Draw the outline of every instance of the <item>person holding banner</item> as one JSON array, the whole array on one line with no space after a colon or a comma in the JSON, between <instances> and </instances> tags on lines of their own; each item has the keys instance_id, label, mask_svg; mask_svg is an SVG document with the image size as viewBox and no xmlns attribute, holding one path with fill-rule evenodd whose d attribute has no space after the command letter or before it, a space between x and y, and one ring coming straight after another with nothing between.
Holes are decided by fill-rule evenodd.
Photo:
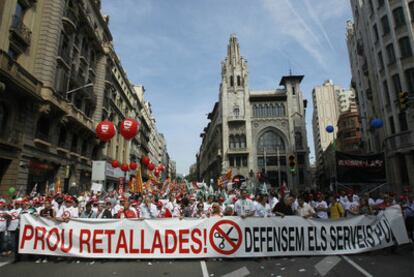
<instances>
[{"instance_id":1,"label":"person holding banner","mask_svg":"<svg viewBox=\"0 0 414 277\"><path fill-rule=\"evenodd\" d=\"M317 195L317 200L315 204L315 208L317 218L328 219L328 206L326 201L325 200L325 196L320 192L318 192Z\"/></svg>"},{"instance_id":2,"label":"person holding banner","mask_svg":"<svg viewBox=\"0 0 414 277\"><path fill-rule=\"evenodd\" d=\"M258 198L255 207L255 217L267 217L271 216L271 208L268 202L268 196L265 192L261 192L258 196Z\"/></svg>"},{"instance_id":3,"label":"person holding banner","mask_svg":"<svg viewBox=\"0 0 414 277\"><path fill-rule=\"evenodd\" d=\"M285 199L281 201L277 204L276 205L272 211L275 215L280 216L283 218L285 216L290 216L294 215L294 214L292 206L295 201L294 197L290 195L283 198Z\"/></svg>"},{"instance_id":4,"label":"person holding banner","mask_svg":"<svg viewBox=\"0 0 414 277\"><path fill-rule=\"evenodd\" d=\"M117 214L117 218L123 219L124 218L138 218L136 211L131 207L130 208L130 203L125 198L123 207L119 210Z\"/></svg>"},{"instance_id":5,"label":"person holding banner","mask_svg":"<svg viewBox=\"0 0 414 277\"><path fill-rule=\"evenodd\" d=\"M235 204L235 208L234 209L236 214L242 218L250 217L254 216L255 212L254 203L248 197L249 195L247 189L244 187L240 189L240 199L237 200Z\"/></svg>"},{"instance_id":6,"label":"person holding banner","mask_svg":"<svg viewBox=\"0 0 414 277\"><path fill-rule=\"evenodd\" d=\"M90 202L88 202L85 207L85 209L82 213L80 217L81 218L95 218L97 217L95 212L92 209L92 203Z\"/></svg>"},{"instance_id":7,"label":"person holding banner","mask_svg":"<svg viewBox=\"0 0 414 277\"><path fill-rule=\"evenodd\" d=\"M313 217L316 214L314 208L313 210L312 206L305 202L304 198L303 196L299 196L298 199L298 207L296 211L296 214L306 219L309 218Z\"/></svg>"},{"instance_id":8,"label":"person holding banner","mask_svg":"<svg viewBox=\"0 0 414 277\"><path fill-rule=\"evenodd\" d=\"M68 195L67 194L64 198L64 203L60 208L56 215L56 218L58 221L67 222L71 219L69 218L78 218L79 216L79 212L78 208L74 207L74 201L72 196Z\"/></svg>"},{"instance_id":9,"label":"person holding banner","mask_svg":"<svg viewBox=\"0 0 414 277\"><path fill-rule=\"evenodd\" d=\"M51 219L55 219L56 213L52 206L51 201L49 198L46 198L44 202L44 208L40 210L39 215L41 217L43 217Z\"/></svg>"},{"instance_id":10,"label":"person holding banner","mask_svg":"<svg viewBox=\"0 0 414 277\"><path fill-rule=\"evenodd\" d=\"M105 202L101 200L99 201L98 202L97 210L96 214L96 218L101 219L101 218L105 219L112 218L112 216L111 209L109 209L105 208Z\"/></svg>"},{"instance_id":11,"label":"person holding banner","mask_svg":"<svg viewBox=\"0 0 414 277\"><path fill-rule=\"evenodd\" d=\"M158 211L157 207L153 202L152 204L152 200L148 195L146 198L145 196L143 203L141 203L140 208L140 217L144 219L158 218Z\"/></svg>"},{"instance_id":12,"label":"person holding banner","mask_svg":"<svg viewBox=\"0 0 414 277\"><path fill-rule=\"evenodd\" d=\"M338 202L336 197L332 195L329 199L330 200L329 209L330 219L336 220L345 216L345 211L343 207L340 202Z\"/></svg>"}]
</instances>

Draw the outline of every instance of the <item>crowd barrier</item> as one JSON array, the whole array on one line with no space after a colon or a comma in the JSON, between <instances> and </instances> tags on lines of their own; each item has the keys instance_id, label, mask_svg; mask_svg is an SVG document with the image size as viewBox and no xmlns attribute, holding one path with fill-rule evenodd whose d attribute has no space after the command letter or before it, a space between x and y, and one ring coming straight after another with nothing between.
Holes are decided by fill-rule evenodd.
<instances>
[{"instance_id":1,"label":"crowd barrier","mask_svg":"<svg viewBox=\"0 0 414 277\"><path fill-rule=\"evenodd\" d=\"M220 217L201 219L181 219L176 218L147 220L131 219L73 219L66 223L26 214L21 217L20 230L19 253L29 254L91 258L132 258L136 259L191 258L233 258L275 256L339 255L365 252L409 242L400 208L396 206L381 212L375 216L358 216L336 220L306 219L296 216L260 218Z\"/></svg>"}]
</instances>

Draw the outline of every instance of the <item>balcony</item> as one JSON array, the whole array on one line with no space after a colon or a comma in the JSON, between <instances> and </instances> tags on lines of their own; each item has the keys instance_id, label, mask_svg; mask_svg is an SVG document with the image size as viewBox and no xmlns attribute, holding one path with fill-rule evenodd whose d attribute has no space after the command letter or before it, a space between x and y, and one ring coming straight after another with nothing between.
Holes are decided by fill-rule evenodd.
<instances>
[{"instance_id":1,"label":"balcony","mask_svg":"<svg viewBox=\"0 0 414 277\"><path fill-rule=\"evenodd\" d=\"M60 59L67 68L68 69L70 69L71 65L70 49L69 51L68 47L67 49L60 48L58 54L58 59Z\"/></svg>"},{"instance_id":2,"label":"balcony","mask_svg":"<svg viewBox=\"0 0 414 277\"><path fill-rule=\"evenodd\" d=\"M19 149L22 145L23 141L23 133L15 129L10 129L10 130L3 132L0 135L0 145L4 145L8 147Z\"/></svg>"},{"instance_id":3,"label":"balcony","mask_svg":"<svg viewBox=\"0 0 414 277\"><path fill-rule=\"evenodd\" d=\"M400 152L411 150L414 148L414 135L413 131L409 130L408 130L386 138L384 142L387 152L391 153Z\"/></svg>"},{"instance_id":4,"label":"balcony","mask_svg":"<svg viewBox=\"0 0 414 277\"><path fill-rule=\"evenodd\" d=\"M76 29L78 21L78 19L76 15L76 13L73 8L67 7L66 7L63 14L62 21L65 27L65 29L69 30L70 32L74 32Z\"/></svg>"},{"instance_id":5,"label":"balcony","mask_svg":"<svg viewBox=\"0 0 414 277\"><path fill-rule=\"evenodd\" d=\"M243 148L229 148L228 151L229 154L238 153L248 153L248 149L245 147Z\"/></svg>"},{"instance_id":6,"label":"balcony","mask_svg":"<svg viewBox=\"0 0 414 277\"><path fill-rule=\"evenodd\" d=\"M237 116L228 116L227 119L228 122L244 122L245 120L244 116L240 116L241 115Z\"/></svg>"},{"instance_id":7,"label":"balcony","mask_svg":"<svg viewBox=\"0 0 414 277\"><path fill-rule=\"evenodd\" d=\"M13 17L12 24L10 28L10 31L11 37L10 37L12 45L15 49L16 50L21 53L22 52L30 45L32 32L31 31L23 22L22 18L15 15Z\"/></svg>"}]
</instances>

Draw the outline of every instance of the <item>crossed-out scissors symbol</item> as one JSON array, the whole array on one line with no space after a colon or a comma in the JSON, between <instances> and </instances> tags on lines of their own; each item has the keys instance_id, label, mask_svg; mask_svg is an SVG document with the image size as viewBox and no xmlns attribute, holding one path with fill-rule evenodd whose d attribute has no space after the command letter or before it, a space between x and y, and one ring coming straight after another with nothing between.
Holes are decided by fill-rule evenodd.
<instances>
[{"instance_id":1,"label":"crossed-out scissors symbol","mask_svg":"<svg viewBox=\"0 0 414 277\"><path fill-rule=\"evenodd\" d=\"M214 237L217 238L221 239L221 241L219 245L218 245L220 249L224 249L225 247L224 243L225 239L220 233L216 231L214 234ZM233 241L237 241L239 239L235 238L229 237L229 235L232 231L234 227L230 227L226 234L229 239Z\"/></svg>"}]
</instances>

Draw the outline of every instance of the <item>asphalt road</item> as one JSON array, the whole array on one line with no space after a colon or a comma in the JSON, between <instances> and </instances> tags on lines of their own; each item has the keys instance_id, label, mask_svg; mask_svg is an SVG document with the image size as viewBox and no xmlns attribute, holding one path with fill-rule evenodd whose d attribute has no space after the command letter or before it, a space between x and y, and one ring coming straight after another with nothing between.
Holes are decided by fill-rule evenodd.
<instances>
[{"instance_id":1,"label":"asphalt road","mask_svg":"<svg viewBox=\"0 0 414 277\"><path fill-rule=\"evenodd\" d=\"M59 261L51 261L37 264L34 260L27 260L13 264L11 259L0 258L0 277L25 276L35 277L70 276L82 277L105 276L149 276L153 277L160 276L190 276L213 277L275 276L344 276L348 277L369 276L414 276L414 253L411 246L404 246L393 252L387 249L359 255L274 258L246 259L168 260L112 260L108 261L92 260L71 260L63 259Z\"/></svg>"}]
</instances>

